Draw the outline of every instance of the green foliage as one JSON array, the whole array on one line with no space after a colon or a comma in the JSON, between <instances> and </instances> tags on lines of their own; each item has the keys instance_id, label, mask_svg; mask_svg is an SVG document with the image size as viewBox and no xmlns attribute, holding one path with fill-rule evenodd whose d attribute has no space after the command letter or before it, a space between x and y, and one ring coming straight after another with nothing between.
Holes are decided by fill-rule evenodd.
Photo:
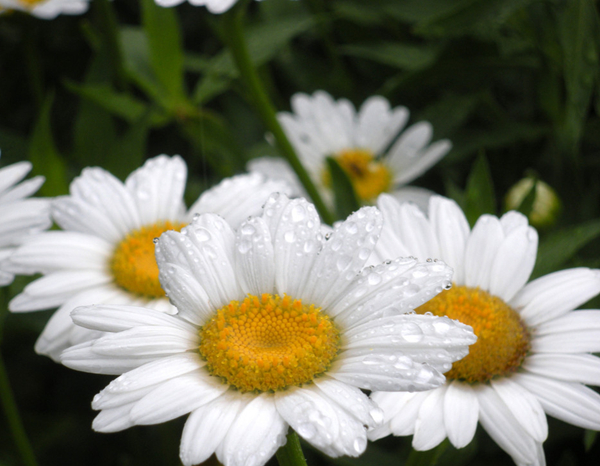
<instances>
[{"instance_id":1,"label":"green foliage","mask_svg":"<svg viewBox=\"0 0 600 466\"><path fill-rule=\"evenodd\" d=\"M346 173L334 158L328 156L327 160L327 164L331 180L335 201L335 214L338 219L344 219L350 215L353 212L359 209L360 203L353 187L350 179Z\"/></svg>"},{"instance_id":2,"label":"green foliage","mask_svg":"<svg viewBox=\"0 0 600 466\"><path fill-rule=\"evenodd\" d=\"M477 159L473 165L471 172L469 176L464 196L464 212L470 224L474 225L477 219L484 214L496 214L496 202L490 168L484 155L482 154Z\"/></svg>"}]
</instances>

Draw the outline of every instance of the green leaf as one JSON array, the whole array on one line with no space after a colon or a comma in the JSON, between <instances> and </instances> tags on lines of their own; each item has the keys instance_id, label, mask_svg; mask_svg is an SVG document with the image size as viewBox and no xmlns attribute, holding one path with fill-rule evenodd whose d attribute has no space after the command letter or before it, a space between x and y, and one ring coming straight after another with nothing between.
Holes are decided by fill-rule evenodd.
<instances>
[{"instance_id":1,"label":"green leaf","mask_svg":"<svg viewBox=\"0 0 600 466\"><path fill-rule=\"evenodd\" d=\"M166 91L172 98L174 104L186 98L183 85L184 59L182 48L182 41L180 29L176 14L176 9L160 7L152 0L142 0L142 20L148 43L150 63L155 75Z\"/></svg>"},{"instance_id":2,"label":"green leaf","mask_svg":"<svg viewBox=\"0 0 600 466\"><path fill-rule=\"evenodd\" d=\"M474 164L468 179L465 194L465 215L472 226L482 214L496 214L496 202L490 170L485 156L482 154L477 159Z\"/></svg>"},{"instance_id":3,"label":"green leaf","mask_svg":"<svg viewBox=\"0 0 600 466\"><path fill-rule=\"evenodd\" d=\"M539 246L536 264L533 273L533 277L538 277L557 270L561 266L574 257L577 252L591 241L600 237L600 220L590 222L572 227L568 227L550 234L541 241Z\"/></svg>"},{"instance_id":4,"label":"green leaf","mask_svg":"<svg viewBox=\"0 0 600 466\"><path fill-rule=\"evenodd\" d=\"M460 0L451 3L452 7L443 9L437 14L420 21L415 27L415 32L425 36L448 37L455 37L475 33L482 35L488 35L490 31L498 29L517 10L526 6L536 0Z\"/></svg>"},{"instance_id":5,"label":"green leaf","mask_svg":"<svg viewBox=\"0 0 600 466\"><path fill-rule=\"evenodd\" d=\"M594 87L598 79L599 59L598 55L599 25L598 15L595 4L592 0L570 0L564 3L565 8L557 14L559 35L563 53L563 68L566 92L566 105L563 125L559 128L560 132L559 138L567 154L576 155L590 104Z\"/></svg>"},{"instance_id":6,"label":"green leaf","mask_svg":"<svg viewBox=\"0 0 600 466\"><path fill-rule=\"evenodd\" d=\"M311 18L304 18L299 20L295 18L287 18L277 22L260 24L248 28L246 36L249 54L255 66L260 66L272 60L282 48L288 44L295 36L311 28L315 24ZM204 103L227 89L231 80L237 77L238 73L229 51L224 50L209 61L206 67L204 78L200 80L195 90L193 99L196 104ZM200 62L196 60L195 64L200 66Z\"/></svg>"},{"instance_id":7,"label":"green leaf","mask_svg":"<svg viewBox=\"0 0 600 466\"><path fill-rule=\"evenodd\" d=\"M73 82L68 81L64 83L68 89L93 102L107 111L123 119L128 122L133 123L137 121L149 111L148 106L142 101L128 93L116 91L108 84L101 83L97 84L80 85ZM151 112L151 124L158 126L167 123L167 117L156 112Z\"/></svg>"},{"instance_id":8,"label":"green leaf","mask_svg":"<svg viewBox=\"0 0 600 466\"><path fill-rule=\"evenodd\" d=\"M597 439L597 435L598 433L599 432L586 429L584 435L584 447L586 452L589 452L590 450L594 445Z\"/></svg>"},{"instance_id":9,"label":"green leaf","mask_svg":"<svg viewBox=\"0 0 600 466\"><path fill-rule=\"evenodd\" d=\"M381 42L381 43L361 45L349 45L340 47L341 52L347 55L365 58L383 64L402 69L413 71L422 70L428 68L436 61L440 51L439 47L431 45L418 46L395 42Z\"/></svg>"},{"instance_id":10,"label":"green leaf","mask_svg":"<svg viewBox=\"0 0 600 466\"><path fill-rule=\"evenodd\" d=\"M149 126L150 115L146 114L127 129L123 135L115 140L111 151L107 155L103 167L119 178L124 179L134 170L141 166L144 160Z\"/></svg>"},{"instance_id":11,"label":"green leaf","mask_svg":"<svg viewBox=\"0 0 600 466\"><path fill-rule=\"evenodd\" d=\"M337 219L344 219L360 208L360 203L349 178L346 172L345 172L334 158L328 156L327 161L328 167L335 199L335 211Z\"/></svg>"},{"instance_id":12,"label":"green leaf","mask_svg":"<svg viewBox=\"0 0 600 466\"><path fill-rule=\"evenodd\" d=\"M50 113L54 97L53 93L49 93L46 98L41 110L30 137L29 152L29 159L33 165L33 174L41 174L45 176L46 180L40 189L39 194L43 196L56 196L68 193L68 187L65 162L59 153L55 145L52 133L50 121Z\"/></svg>"},{"instance_id":13,"label":"green leaf","mask_svg":"<svg viewBox=\"0 0 600 466\"><path fill-rule=\"evenodd\" d=\"M537 185L538 181L535 179L530 189L526 195L523 199L521 204L515 209L520 212L525 216L529 217L533 209L534 204L536 199L537 189Z\"/></svg>"},{"instance_id":14,"label":"green leaf","mask_svg":"<svg viewBox=\"0 0 600 466\"><path fill-rule=\"evenodd\" d=\"M445 440L434 448L427 451L418 451L413 449L410 453L406 462L404 466L433 466L437 464L440 458L449 445L449 440Z\"/></svg>"}]
</instances>

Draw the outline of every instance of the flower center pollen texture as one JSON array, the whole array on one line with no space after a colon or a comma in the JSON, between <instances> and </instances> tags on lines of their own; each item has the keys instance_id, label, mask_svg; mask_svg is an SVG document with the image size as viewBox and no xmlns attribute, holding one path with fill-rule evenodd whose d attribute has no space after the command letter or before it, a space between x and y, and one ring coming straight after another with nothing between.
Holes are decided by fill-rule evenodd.
<instances>
[{"instance_id":1,"label":"flower center pollen texture","mask_svg":"<svg viewBox=\"0 0 600 466\"><path fill-rule=\"evenodd\" d=\"M186 224L182 223L165 221L143 227L128 234L116 247L110 263L110 267L116 283L129 292L148 298L156 298L166 296L158 280L159 272L155 257L155 246L153 240L158 237L164 232L170 230L180 231Z\"/></svg>"},{"instance_id":2,"label":"flower center pollen texture","mask_svg":"<svg viewBox=\"0 0 600 466\"><path fill-rule=\"evenodd\" d=\"M451 289L443 292L417 309L417 313L422 314L429 312L437 316L448 316L472 327L478 339L476 343L470 346L468 356L454 363L452 369L445 374L448 379L454 379L470 383L486 382L495 377L507 375L520 367L530 347L530 335L517 313L501 299L478 288L471 288L464 286L455 286Z\"/></svg>"},{"instance_id":3,"label":"flower center pollen texture","mask_svg":"<svg viewBox=\"0 0 600 466\"><path fill-rule=\"evenodd\" d=\"M346 149L335 154L334 158L346 173L350 180L359 199L365 201L371 200L375 198L383 192L389 191L392 183L392 177L388 168L376 159L371 151L362 149ZM329 170L326 170L323 175L323 181L326 186L331 186L331 176Z\"/></svg>"},{"instance_id":4,"label":"flower center pollen texture","mask_svg":"<svg viewBox=\"0 0 600 466\"><path fill-rule=\"evenodd\" d=\"M307 305L286 295L282 297L265 293L260 297L248 295L241 301L233 301L219 310L200 330L201 341L199 351L201 355L207 362L207 368L211 374L222 378L229 384L243 392L258 391L262 392L279 390L311 382L315 377L327 371L340 346L339 332L329 317L313 305Z\"/></svg>"}]
</instances>

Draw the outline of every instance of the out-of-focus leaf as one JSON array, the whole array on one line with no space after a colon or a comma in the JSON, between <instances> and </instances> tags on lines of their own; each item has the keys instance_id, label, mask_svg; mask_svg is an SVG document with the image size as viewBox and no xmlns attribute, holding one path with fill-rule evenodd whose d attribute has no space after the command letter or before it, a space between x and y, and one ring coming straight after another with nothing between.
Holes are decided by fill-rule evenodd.
<instances>
[{"instance_id":1,"label":"out-of-focus leaf","mask_svg":"<svg viewBox=\"0 0 600 466\"><path fill-rule=\"evenodd\" d=\"M533 209L536 198L537 189L537 185L538 181L534 179L533 185L516 210L520 212L527 217L529 217Z\"/></svg>"},{"instance_id":2,"label":"out-of-focus leaf","mask_svg":"<svg viewBox=\"0 0 600 466\"><path fill-rule=\"evenodd\" d=\"M81 85L71 82L66 82L66 86L74 92L102 107L111 113L131 123L138 121L141 117L149 111L146 104L130 94L123 92L119 92L113 89L107 84L99 84ZM156 125L165 124L168 118L155 112L151 112L151 124Z\"/></svg>"},{"instance_id":3,"label":"out-of-focus leaf","mask_svg":"<svg viewBox=\"0 0 600 466\"><path fill-rule=\"evenodd\" d=\"M40 189L39 194L45 196L56 196L68 193L68 187L65 162L59 153L55 145L50 122L50 113L54 97L51 92L46 98L30 137L29 152L29 159L33 165L32 173L38 175L44 175L46 180Z\"/></svg>"},{"instance_id":4,"label":"out-of-focus leaf","mask_svg":"<svg viewBox=\"0 0 600 466\"><path fill-rule=\"evenodd\" d=\"M570 0L564 3L565 7L557 16L559 34L563 52L563 68L566 92L566 106L564 120L559 137L565 145L564 149L573 156L576 152L582 135L582 131L590 104L593 90L598 77L599 61L598 53L599 23L595 2L591 0Z\"/></svg>"},{"instance_id":5,"label":"out-of-focus leaf","mask_svg":"<svg viewBox=\"0 0 600 466\"><path fill-rule=\"evenodd\" d=\"M311 28L314 24L312 18L297 19L291 18L274 23L261 24L248 29L246 35L249 54L255 66L263 65L273 59L277 53L297 35ZM194 92L194 102L198 104L207 101L226 90L229 86L229 81L239 75L228 50L224 50L208 62L208 66L205 71L206 75L199 82Z\"/></svg>"},{"instance_id":6,"label":"out-of-focus leaf","mask_svg":"<svg viewBox=\"0 0 600 466\"><path fill-rule=\"evenodd\" d=\"M104 165L103 166L116 176L123 179L134 170L142 165L144 158L149 127L149 114L143 116L126 130L124 134L115 140L112 149L108 154Z\"/></svg>"},{"instance_id":7,"label":"out-of-focus leaf","mask_svg":"<svg viewBox=\"0 0 600 466\"><path fill-rule=\"evenodd\" d=\"M373 8L371 4L362 1L350 0L346 0L344 1L338 1L334 2L333 7L336 15L351 22L365 26L372 26L381 22L381 12L377 8Z\"/></svg>"},{"instance_id":8,"label":"out-of-focus leaf","mask_svg":"<svg viewBox=\"0 0 600 466\"><path fill-rule=\"evenodd\" d=\"M419 451L412 449L404 465L405 466L435 466L444 452L448 448L449 442L447 439L435 447L427 451Z\"/></svg>"},{"instance_id":9,"label":"out-of-focus leaf","mask_svg":"<svg viewBox=\"0 0 600 466\"><path fill-rule=\"evenodd\" d=\"M360 208L360 203L350 180L346 172L345 172L334 158L328 156L327 161L333 191L335 200L335 211L337 219L345 219L352 213Z\"/></svg>"},{"instance_id":10,"label":"out-of-focus leaf","mask_svg":"<svg viewBox=\"0 0 600 466\"><path fill-rule=\"evenodd\" d=\"M361 45L350 45L339 47L343 54L372 60L387 65L399 68L413 71L425 69L434 63L439 53L439 48L431 45L421 46L405 44L397 42L384 42L375 44Z\"/></svg>"},{"instance_id":11,"label":"out-of-focus leaf","mask_svg":"<svg viewBox=\"0 0 600 466\"><path fill-rule=\"evenodd\" d=\"M474 225L477 219L484 214L496 214L496 203L492 179L488 163L484 155L480 155L475 162L468 179L465 194L465 214L471 225Z\"/></svg>"},{"instance_id":12,"label":"out-of-focus leaf","mask_svg":"<svg viewBox=\"0 0 600 466\"><path fill-rule=\"evenodd\" d=\"M441 164L454 163L482 149L493 149L507 146L520 141L533 141L539 139L548 133L549 128L543 125L528 123L511 123L499 126L489 131L481 131L464 133L459 134L453 137L453 149L447 156L442 159Z\"/></svg>"},{"instance_id":13,"label":"out-of-focus leaf","mask_svg":"<svg viewBox=\"0 0 600 466\"><path fill-rule=\"evenodd\" d=\"M588 223L562 229L551 234L541 240L538 250L537 261L533 273L533 277L538 277L557 270L562 265L573 257L580 249L593 240L600 237L600 221L596 220Z\"/></svg>"},{"instance_id":14,"label":"out-of-focus leaf","mask_svg":"<svg viewBox=\"0 0 600 466\"><path fill-rule=\"evenodd\" d=\"M475 32L486 35L492 30L497 29L518 9L526 6L536 0L460 0L451 3L453 7L442 10L437 14L421 21L415 26L415 33L427 36L452 37L465 35Z\"/></svg>"},{"instance_id":15,"label":"out-of-focus leaf","mask_svg":"<svg viewBox=\"0 0 600 466\"><path fill-rule=\"evenodd\" d=\"M159 7L154 0L142 0L142 20L148 43L150 63L155 75L167 93L169 93L175 104L185 98L183 82L184 61L180 28L176 15L176 9Z\"/></svg>"},{"instance_id":16,"label":"out-of-focus leaf","mask_svg":"<svg viewBox=\"0 0 600 466\"><path fill-rule=\"evenodd\" d=\"M424 120L430 122L434 129L434 138L450 137L456 130L462 126L474 110L481 98L479 94L460 95L450 94L437 101L418 114L418 120Z\"/></svg>"},{"instance_id":17,"label":"out-of-focus leaf","mask_svg":"<svg viewBox=\"0 0 600 466\"><path fill-rule=\"evenodd\" d=\"M220 119L213 115L200 114L198 117L187 120L183 123L182 128L187 138L194 147L198 155L208 162L208 163L216 173L223 177L230 176L239 171L245 169L245 160L241 150L231 132L228 128Z\"/></svg>"},{"instance_id":18,"label":"out-of-focus leaf","mask_svg":"<svg viewBox=\"0 0 600 466\"><path fill-rule=\"evenodd\" d=\"M140 27L132 26L123 26L120 30L121 47L123 52L125 69L130 79L138 86L154 101L159 103L167 109L170 104L168 97L154 74L150 59L150 55L147 37L144 32Z\"/></svg>"},{"instance_id":19,"label":"out-of-focus leaf","mask_svg":"<svg viewBox=\"0 0 600 466\"><path fill-rule=\"evenodd\" d=\"M27 140L8 129L0 128L0 151L4 151L4 154L0 160L2 160L2 165L6 164L7 158L16 161L25 159L27 157L28 149Z\"/></svg>"},{"instance_id":20,"label":"out-of-focus leaf","mask_svg":"<svg viewBox=\"0 0 600 466\"><path fill-rule=\"evenodd\" d=\"M584 447L586 452L589 452L590 450L594 445L597 439L597 435L598 433L599 432L586 429L584 435Z\"/></svg>"}]
</instances>

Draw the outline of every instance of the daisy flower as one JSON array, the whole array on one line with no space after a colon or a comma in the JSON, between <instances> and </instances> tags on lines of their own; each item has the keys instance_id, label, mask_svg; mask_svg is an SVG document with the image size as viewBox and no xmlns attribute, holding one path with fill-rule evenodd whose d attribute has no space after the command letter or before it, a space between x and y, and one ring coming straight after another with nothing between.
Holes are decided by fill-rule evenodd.
<instances>
[{"instance_id":1,"label":"daisy flower","mask_svg":"<svg viewBox=\"0 0 600 466\"><path fill-rule=\"evenodd\" d=\"M442 262L418 262L413 259L395 259L371 268L362 268L378 239L382 218L376 207L364 207L336 227L326 241L320 233L320 222L314 206L303 199L292 200L276 192L266 202L262 216L248 218L236 231L218 215L204 213L182 230L163 233L155 246L161 283L178 313L171 315L139 307L103 305L78 308L71 314L78 325L113 334L64 350L61 361L69 367L90 372L121 375L95 397L92 407L101 411L92 424L97 431L111 432L142 424L156 424L190 413L182 434L180 456L184 466L201 463L214 453L225 466L263 465L285 441L288 427L329 456L358 455L366 448L366 430L381 422L381 411L359 390L426 390L444 383L441 372L467 353L467 346L476 340L470 328L449 318L405 313L425 302L449 284L451 269Z\"/></svg>"},{"instance_id":2,"label":"daisy flower","mask_svg":"<svg viewBox=\"0 0 600 466\"><path fill-rule=\"evenodd\" d=\"M195 213L217 212L233 224L238 224L250 214L259 212L263 203L273 191L286 191L286 186L280 182L266 181L259 175L240 175L223 181L218 185L203 193L190 209L186 209L183 199L188 168L182 158L162 155L148 161L130 175L123 183L102 168L94 167L84 169L81 175L72 182L69 195L56 198L52 204L52 215L63 231L49 231L27 241L10 258L11 264L45 275L31 283L9 303L12 312L32 311L58 307L36 343L36 352L50 356L56 361L62 349L98 335L73 324L70 317L71 310L78 306L108 302L119 304L138 304L165 312L175 312L160 285L152 240L166 230L179 230L191 221Z\"/></svg>"},{"instance_id":3,"label":"daisy flower","mask_svg":"<svg viewBox=\"0 0 600 466\"><path fill-rule=\"evenodd\" d=\"M325 199L331 201L331 178L326 161L326 157L333 157L348 175L359 199L366 204L373 203L379 194L390 191L402 199L425 203L432 192L419 188L399 188L418 177L443 157L452 148L449 140L440 140L430 145L433 131L430 122L419 122L402 131L408 121L409 111L404 107L391 108L385 97L372 96L364 102L358 112L347 99L335 101L327 92L317 91L312 96L300 93L293 96L291 102L293 113L282 112L278 114L278 119L301 161ZM250 170L262 172L273 178L295 178L298 191L303 191L291 168L286 162L268 158L258 158L249 164Z\"/></svg>"},{"instance_id":4,"label":"daisy flower","mask_svg":"<svg viewBox=\"0 0 600 466\"><path fill-rule=\"evenodd\" d=\"M60 14L77 15L86 12L89 4L89 0L0 0L0 14L5 11L15 10L27 12L39 18L46 19L54 19Z\"/></svg>"},{"instance_id":5,"label":"daisy flower","mask_svg":"<svg viewBox=\"0 0 600 466\"><path fill-rule=\"evenodd\" d=\"M418 208L408 203L400 204L389 196L381 196L377 204L383 212L385 225L374 258L411 252L418 257L440 257L455 269L454 286L420 307L417 312L450 317L472 326L478 339L467 357L456 363L446 375L447 382L439 388L426 393L372 393L372 399L384 409L384 424L369 435L372 440L388 435L413 435L412 446L418 450L430 450L447 437L456 448L470 444L479 421L492 438L520 465L545 465L543 445L548 429L545 413L564 421L588 429L600 430L600 395L583 384L600 385L600 359L588 353L600 351L600 310L572 310L600 292L600 270L578 268L552 273L527 283L536 259L538 236L522 214L512 211L499 218L491 215L481 215L471 232L464 214L455 202L438 196L430 198L429 219Z\"/></svg>"},{"instance_id":6,"label":"daisy flower","mask_svg":"<svg viewBox=\"0 0 600 466\"><path fill-rule=\"evenodd\" d=\"M50 219L50 204L48 199L26 199L37 191L44 181L43 176L38 176L23 182L19 183L33 167L30 162L19 162L0 169L0 216L1 220L0 225L0 286L10 285L14 278L14 274L19 272L18 268L13 267L8 263L8 259L14 251L16 246L26 237L36 234L50 227L52 223Z\"/></svg>"},{"instance_id":7,"label":"daisy flower","mask_svg":"<svg viewBox=\"0 0 600 466\"><path fill-rule=\"evenodd\" d=\"M228 10L235 4L237 0L188 0L189 3L194 6L205 6L211 13L218 14L224 13ZM176 6L184 2L186 0L155 0L156 4L163 7L171 7Z\"/></svg>"}]
</instances>

